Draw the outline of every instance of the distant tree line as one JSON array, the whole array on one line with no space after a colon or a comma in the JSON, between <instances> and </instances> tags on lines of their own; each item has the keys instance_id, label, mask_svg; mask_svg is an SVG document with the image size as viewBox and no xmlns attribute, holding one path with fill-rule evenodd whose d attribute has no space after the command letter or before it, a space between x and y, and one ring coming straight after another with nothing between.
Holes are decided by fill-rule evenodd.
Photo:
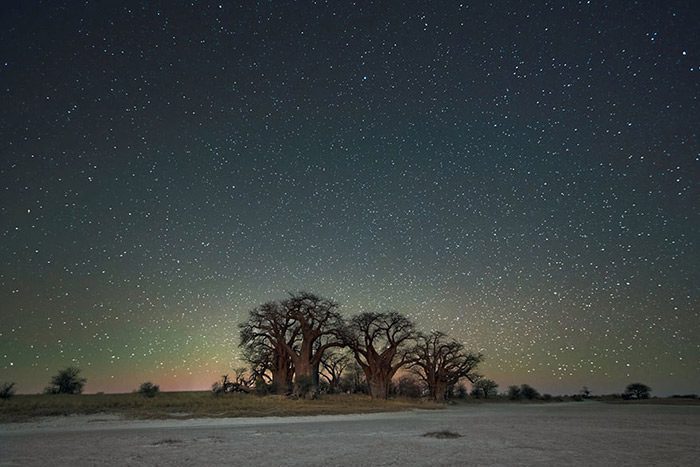
<instances>
[{"instance_id":1,"label":"distant tree line","mask_svg":"<svg viewBox=\"0 0 700 467\"><path fill-rule=\"evenodd\" d=\"M244 358L250 366L250 384L260 390L303 397L314 397L324 385L330 391L338 391L352 382L354 392L365 390L374 398L385 399L393 392L415 392L411 379L399 379L398 386L393 385L394 376L401 370L418 378L431 399L444 400L462 378L476 384L482 377L475 371L484 356L466 350L463 344L438 331L423 333L417 330L413 320L397 312L364 312L346 319L340 314L337 302L306 292L300 292L278 301L267 302L250 311L247 320L240 324L240 344ZM347 371L349 380L342 377ZM221 383L215 390L221 391Z\"/></svg>"}]
</instances>

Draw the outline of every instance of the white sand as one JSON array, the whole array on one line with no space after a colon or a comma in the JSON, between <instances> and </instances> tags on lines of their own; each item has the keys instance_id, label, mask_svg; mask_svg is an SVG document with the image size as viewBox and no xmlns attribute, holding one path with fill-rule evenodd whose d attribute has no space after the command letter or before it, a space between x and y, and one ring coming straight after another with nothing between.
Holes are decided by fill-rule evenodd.
<instances>
[{"instance_id":1,"label":"white sand","mask_svg":"<svg viewBox=\"0 0 700 467\"><path fill-rule=\"evenodd\" d=\"M582 403L522 404L499 404L451 407L445 410L377 414L273 418L205 419L152 421L125 421L111 415L55 417L27 423L0 424L0 465L378 465L590 465L700 465L700 406L617 405L586 402ZM439 439L424 437L425 432L448 430L464 435L456 439Z\"/></svg>"}]
</instances>

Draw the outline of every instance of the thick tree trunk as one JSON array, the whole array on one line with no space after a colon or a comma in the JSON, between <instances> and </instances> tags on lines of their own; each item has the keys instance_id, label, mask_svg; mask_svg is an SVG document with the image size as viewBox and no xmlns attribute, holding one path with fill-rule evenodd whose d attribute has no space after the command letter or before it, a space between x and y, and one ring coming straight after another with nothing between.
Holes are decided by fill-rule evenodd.
<instances>
[{"instance_id":1,"label":"thick tree trunk","mask_svg":"<svg viewBox=\"0 0 700 467\"><path fill-rule=\"evenodd\" d=\"M311 363L307 360L300 358L295 365L295 379L298 379L300 377L306 377L311 378L312 372L312 367Z\"/></svg>"},{"instance_id":2,"label":"thick tree trunk","mask_svg":"<svg viewBox=\"0 0 700 467\"><path fill-rule=\"evenodd\" d=\"M287 394L289 392L291 379L291 370L288 356L282 352L278 352L275 363L275 367L272 372L272 383L275 393L281 395Z\"/></svg>"},{"instance_id":3,"label":"thick tree trunk","mask_svg":"<svg viewBox=\"0 0 700 467\"><path fill-rule=\"evenodd\" d=\"M432 394L435 401L441 402L446 400L447 384L441 381L436 381L433 387Z\"/></svg>"},{"instance_id":4,"label":"thick tree trunk","mask_svg":"<svg viewBox=\"0 0 700 467\"><path fill-rule=\"evenodd\" d=\"M389 382L384 378L380 375L375 375L370 379L368 376L368 381L370 392L371 397L374 399L388 399L389 391Z\"/></svg>"},{"instance_id":5,"label":"thick tree trunk","mask_svg":"<svg viewBox=\"0 0 700 467\"><path fill-rule=\"evenodd\" d=\"M282 395L287 393L289 389L288 382L289 378L287 372L288 374L288 369L285 364L283 367L273 372L272 377L272 383L274 390L276 394Z\"/></svg>"},{"instance_id":6,"label":"thick tree trunk","mask_svg":"<svg viewBox=\"0 0 700 467\"><path fill-rule=\"evenodd\" d=\"M369 365L363 367L371 397L374 399L388 399L390 386L392 377L395 372L390 368L383 367L375 361L370 360Z\"/></svg>"},{"instance_id":7,"label":"thick tree trunk","mask_svg":"<svg viewBox=\"0 0 700 467\"><path fill-rule=\"evenodd\" d=\"M313 378L313 365L308 361L298 361L295 365L294 390L294 395L298 397L309 398L314 398L318 388L314 385Z\"/></svg>"}]
</instances>

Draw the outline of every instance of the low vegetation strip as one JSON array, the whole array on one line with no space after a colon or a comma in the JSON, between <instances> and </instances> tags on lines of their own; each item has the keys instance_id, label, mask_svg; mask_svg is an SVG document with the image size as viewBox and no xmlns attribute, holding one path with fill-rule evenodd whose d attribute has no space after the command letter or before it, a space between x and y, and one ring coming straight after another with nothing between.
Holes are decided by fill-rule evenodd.
<instances>
[{"instance_id":1,"label":"low vegetation strip","mask_svg":"<svg viewBox=\"0 0 700 467\"><path fill-rule=\"evenodd\" d=\"M0 402L0 422L24 421L38 417L108 413L135 419L195 418L204 417L220 418L229 417L274 416L288 416L365 413L396 411L412 409L437 409L445 406L440 404L413 399L401 398L386 400L373 400L369 396L357 395L327 395L314 400L294 400L281 396L260 397L252 394L228 394L217 397L207 392L163 392L152 398L146 398L138 394L52 395L17 395L11 399Z\"/></svg>"}]
</instances>

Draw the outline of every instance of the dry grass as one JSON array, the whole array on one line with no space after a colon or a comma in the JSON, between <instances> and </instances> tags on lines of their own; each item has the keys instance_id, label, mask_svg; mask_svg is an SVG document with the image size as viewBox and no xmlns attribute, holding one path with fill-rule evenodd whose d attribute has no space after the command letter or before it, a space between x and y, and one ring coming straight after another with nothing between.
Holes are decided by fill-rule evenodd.
<instances>
[{"instance_id":1,"label":"dry grass","mask_svg":"<svg viewBox=\"0 0 700 467\"><path fill-rule=\"evenodd\" d=\"M269 396L263 397L247 394L229 394L216 397L209 392L163 392L152 398L145 398L137 394L56 395L18 395L9 400L0 401L0 422L22 421L37 417L80 414L85 415L101 413L117 414L127 418L145 419L158 418L175 418L277 416L363 413L407 410L412 408L435 409L443 405L412 399L373 400L367 396L355 395L328 395L315 400L293 400L279 396Z\"/></svg>"}]
</instances>

